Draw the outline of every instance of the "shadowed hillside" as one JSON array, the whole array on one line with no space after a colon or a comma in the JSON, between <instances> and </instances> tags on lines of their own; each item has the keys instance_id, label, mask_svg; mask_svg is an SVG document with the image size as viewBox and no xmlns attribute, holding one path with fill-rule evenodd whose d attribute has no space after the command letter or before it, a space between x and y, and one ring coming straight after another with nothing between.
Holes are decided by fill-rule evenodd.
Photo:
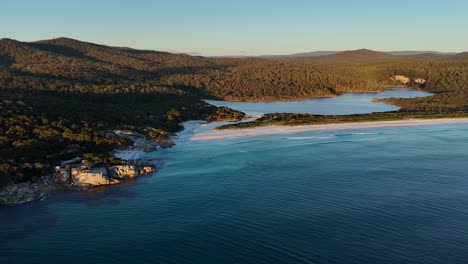
<instances>
[{"instance_id":1,"label":"shadowed hillside","mask_svg":"<svg viewBox=\"0 0 468 264\"><path fill-rule=\"evenodd\" d=\"M468 59L468 52L462 52L464 53L459 53L454 56L458 59Z\"/></svg>"},{"instance_id":2,"label":"shadowed hillside","mask_svg":"<svg viewBox=\"0 0 468 264\"><path fill-rule=\"evenodd\" d=\"M186 55L152 51L142 51L125 48L119 48L93 44L65 38L28 43L4 39L0 44L0 54L3 65L9 63L8 73L14 72L14 79L22 78L23 80L9 83L12 87L23 88L24 79L34 80L36 89L103 92L112 91L148 89L152 86L159 86L175 88L191 87L193 92L203 94L207 97L213 97L234 100L262 100L287 99L332 96L341 90L364 91L376 91L382 88L381 84L358 78L345 71L340 71L262 59L210 59ZM46 85L42 80L48 80Z\"/></svg>"},{"instance_id":3,"label":"shadowed hillside","mask_svg":"<svg viewBox=\"0 0 468 264\"><path fill-rule=\"evenodd\" d=\"M129 144L121 139L111 137L103 131L126 128L139 131L158 140L164 140L168 133L179 130L181 121L190 119L231 120L242 118L243 114L229 109L220 109L206 104L201 99L249 100L253 101L282 100L334 96L344 92L378 92L390 85L402 85L389 79L395 75L405 75L411 80L407 85L437 93L434 97L421 99L394 99L390 101L404 107L408 111L428 111L432 113L462 111L468 108L468 55L464 53L452 56L431 54L425 55L398 56L367 50L347 51L320 57L273 59L249 58L206 58L165 52L106 46L65 38L33 42L21 42L9 39L0 39L0 168L0 182L30 180L50 171L53 165L61 160L90 153L100 160L112 158L108 152L117 146ZM414 82L418 77L426 80L423 84Z\"/></svg>"},{"instance_id":4,"label":"shadowed hillside","mask_svg":"<svg viewBox=\"0 0 468 264\"><path fill-rule=\"evenodd\" d=\"M28 43L5 39L0 41L0 64L8 66L2 74L13 73L13 80L9 81L8 86L23 88L25 83L34 80L34 89L104 92L150 90L156 87L167 89L178 89L209 98L219 98L231 100L266 100L307 98L329 96L333 96L341 92L352 91L356 92L379 91L391 84L388 78L397 73L404 73L408 67L417 64L419 68L430 62L445 64L449 62L454 63L464 58L463 54L455 56L430 54L399 56L364 49L353 51L347 51L325 56L278 59L243 58L207 58L162 52L105 46L64 38ZM413 78L419 77L428 79L427 87L432 87L433 79L426 76L409 76ZM431 71L439 66L431 66Z\"/></svg>"},{"instance_id":5,"label":"shadowed hillside","mask_svg":"<svg viewBox=\"0 0 468 264\"><path fill-rule=\"evenodd\" d=\"M109 152L119 146L125 146L129 144L127 140L109 135L106 131L114 129L129 129L138 131L158 141L167 140L167 134L181 129L180 122L184 120L198 119L217 120L234 120L242 118L242 114L228 109L218 108L205 103L199 99L208 97L202 89L173 85L162 85L157 80L172 74L191 73L210 68L210 63L207 59L191 57L187 55L109 47L64 38L47 41L26 43L8 39L0 39L0 142L0 185L10 182L35 180L39 176L49 173L60 161L85 155L97 161L111 162L113 158Z\"/></svg>"}]
</instances>

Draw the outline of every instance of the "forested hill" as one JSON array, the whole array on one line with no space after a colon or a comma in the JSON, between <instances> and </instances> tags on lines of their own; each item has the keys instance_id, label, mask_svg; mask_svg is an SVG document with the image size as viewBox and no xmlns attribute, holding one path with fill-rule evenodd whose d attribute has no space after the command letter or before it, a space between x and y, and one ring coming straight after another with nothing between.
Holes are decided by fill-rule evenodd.
<instances>
[{"instance_id":1,"label":"forested hill","mask_svg":"<svg viewBox=\"0 0 468 264\"><path fill-rule=\"evenodd\" d=\"M413 78L421 77L427 79L429 89L440 85L441 74L450 79L456 79L459 74L458 70L467 59L466 54L453 55L418 55L398 56L364 49L337 53L328 56L278 59L242 58L235 59L223 58L207 58L163 52L104 46L65 38L57 39L26 43L8 39L0 40L0 63L4 66L0 77L1 87L25 88L27 83L35 83L28 88L48 90L83 92L104 92L152 90L156 86L160 88L181 90L206 97L234 100L267 100L290 99L332 96L340 92L351 91L357 92L382 90L389 83L389 77L396 74L406 74ZM452 71L446 71L449 64ZM449 83L460 83L455 80Z\"/></svg>"},{"instance_id":2,"label":"forested hill","mask_svg":"<svg viewBox=\"0 0 468 264\"><path fill-rule=\"evenodd\" d=\"M399 58L393 55L381 52L364 49L358 49L360 50L346 51L341 52L333 54L327 56L323 56L315 58L318 62L325 63L335 63L339 64L350 63L365 63L383 61L387 61L396 60Z\"/></svg>"},{"instance_id":3,"label":"forested hill","mask_svg":"<svg viewBox=\"0 0 468 264\"><path fill-rule=\"evenodd\" d=\"M334 96L342 92L356 92L379 91L392 84L389 78L395 75L405 75L412 79L421 78L426 80L424 89L438 93L434 97L415 100L399 100L394 102L408 109L439 111L468 110L468 56L464 53L456 55L428 55L396 56L367 50L349 51L320 57L263 59L259 58L206 58L172 53L106 46L65 38L33 42L24 42L8 39L0 39L0 184L10 181L30 180L49 171L52 165L61 160L85 155L97 161L109 161L108 151L119 145L129 143L103 133L112 128L137 130L156 139L165 139L167 132L178 131L180 121L191 119L234 119L242 117L241 113L208 105L199 99L205 98L235 100L283 100L329 96Z\"/></svg>"},{"instance_id":4,"label":"forested hill","mask_svg":"<svg viewBox=\"0 0 468 264\"><path fill-rule=\"evenodd\" d=\"M289 99L303 97L330 96L341 90L368 91L380 89L381 85L373 80L369 82L351 72L327 69L262 59L210 59L179 54L111 47L64 38L28 43L6 39L0 40L0 53L2 64L7 66L1 77L2 85L14 88L24 88L25 84L32 83L29 88L48 90L83 92L110 92L149 89L156 86L189 90L203 95L234 100L250 100Z\"/></svg>"},{"instance_id":5,"label":"forested hill","mask_svg":"<svg viewBox=\"0 0 468 264\"><path fill-rule=\"evenodd\" d=\"M459 59L468 59L468 52L465 52L457 54L454 56Z\"/></svg>"},{"instance_id":6,"label":"forested hill","mask_svg":"<svg viewBox=\"0 0 468 264\"><path fill-rule=\"evenodd\" d=\"M226 109L218 109L199 100L204 97L203 90L173 85L161 85L160 79L165 75L196 72L199 68L206 69L213 63L208 60L185 55L151 51L141 51L124 48L114 48L68 39L57 39L49 41L26 43L8 39L1 39L0 47L0 185L11 182L34 180L36 177L49 173L54 166L67 159L86 156L94 162L112 162L112 157L108 152L119 146L129 144L126 140L113 136L107 132L113 129L129 129L138 131L157 140L165 140L168 133L179 130L181 121L191 119L238 119L242 114Z\"/></svg>"},{"instance_id":7,"label":"forested hill","mask_svg":"<svg viewBox=\"0 0 468 264\"><path fill-rule=\"evenodd\" d=\"M3 63L12 74L14 79L21 77L38 81L41 87L34 86L33 89L62 90L95 91L101 92L106 91L106 85L120 85L124 86L130 83L139 82L140 88L144 87L145 82L151 80L155 84L154 80L162 78L166 75L195 72L201 68L208 68L210 64L209 60L181 54L172 54L163 52L134 50L126 48L115 48L63 38L53 40L25 43L7 39L0 40L0 53ZM12 82L6 85L21 86L21 83ZM112 92L115 92L116 87L112 87ZM45 83L40 81L44 79Z\"/></svg>"}]
</instances>

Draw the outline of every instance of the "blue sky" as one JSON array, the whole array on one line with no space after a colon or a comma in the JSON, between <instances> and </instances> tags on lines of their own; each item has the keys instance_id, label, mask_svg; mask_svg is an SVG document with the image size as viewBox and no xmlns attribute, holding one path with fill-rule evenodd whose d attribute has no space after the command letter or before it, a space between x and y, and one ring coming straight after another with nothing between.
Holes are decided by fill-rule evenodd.
<instances>
[{"instance_id":1,"label":"blue sky","mask_svg":"<svg viewBox=\"0 0 468 264\"><path fill-rule=\"evenodd\" d=\"M195 53L205 55L242 55L283 54L319 50L344 50L366 48L377 50L417 50L468 51L468 0L395 0L391 1L343 0L304 1L300 0L277 1L247 0L218 1L212 0L187 1L181 0L135 0L129 1L79 0L1 0L0 5L0 38L5 37L26 41L30 41L60 37L70 37L86 41L118 46L127 46L136 48Z\"/></svg>"}]
</instances>

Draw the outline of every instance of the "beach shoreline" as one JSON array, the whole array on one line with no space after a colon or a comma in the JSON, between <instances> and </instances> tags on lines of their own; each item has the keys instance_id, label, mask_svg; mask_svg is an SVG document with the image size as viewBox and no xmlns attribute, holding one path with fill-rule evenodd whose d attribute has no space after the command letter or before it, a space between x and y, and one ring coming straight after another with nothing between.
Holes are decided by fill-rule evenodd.
<instances>
[{"instance_id":1,"label":"beach shoreline","mask_svg":"<svg viewBox=\"0 0 468 264\"><path fill-rule=\"evenodd\" d=\"M275 135L311 132L342 130L367 129L393 127L427 126L432 125L457 124L468 124L468 118L439 118L435 119L412 119L389 121L375 121L357 122L341 123L321 124L309 125L287 126L263 126L251 128L212 130L196 134L189 140L193 141L211 141L229 139L269 135Z\"/></svg>"}]
</instances>

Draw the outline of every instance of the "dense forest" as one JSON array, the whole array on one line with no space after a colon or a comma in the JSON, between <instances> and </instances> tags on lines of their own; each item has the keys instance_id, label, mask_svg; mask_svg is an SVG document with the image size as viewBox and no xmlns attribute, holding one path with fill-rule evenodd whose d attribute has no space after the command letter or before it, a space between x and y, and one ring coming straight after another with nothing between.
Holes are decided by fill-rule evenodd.
<instances>
[{"instance_id":1,"label":"dense forest","mask_svg":"<svg viewBox=\"0 0 468 264\"><path fill-rule=\"evenodd\" d=\"M51 40L32 42L21 42L9 39L0 39L0 184L16 181L28 181L49 172L54 165L61 160L84 155L109 162L113 159L108 153L117 146L129 144L126 140L113 136L105 132L114 129L133 129L156 139L164 139L168 133L181 129L179 123L184 120L195 119L234 119L243 118L241 113L208 105L199 99L221 99L237 101L262 101L335 96L344 92L359 92L380 91L390 85L396 85L389 78L395 75L404 75L412 78L424 78L427 82L419 88L436 93L434 97L413 99L386 99L404 108L400 111L437 113L466 111L468 104L468 56L464 53L452 56L429 54L409 56L397 56L366 50L350 51L319 57L263 59L259 58L208 58L154 51L104 46L65 38ZM408 85L419 87L415 82Z\"/></svg>"},{"instance_id":2,"label":"dense forest","mask_svg":"<svg viewBox=\"0 0 468 264\"><path fill-rule=\"evenodd\" d=\"M49 173L60 161L83 156L108 163L114 158L108 153L119 146L126 146L131 142L107 132L113 129L128 129L137 131L157 140L165 140L168 134L181 129L180 122L184 120L198 119L215 120L235 120L243 117L242 113L209 105L199 99L206 97L203 91L188 87L160 85L155 82L163 74L172 74L168 69L179 67L184 68L180 72L191 71L199 64L209 68L208 62L203 64L204 59L193 59L189 56L148 51L139 51L101 46L67 39L56 40L65 44L26 43L5 39L0 42L0 184L6 184L10 182L34 180L38 176Z\"/></svg>"}]
</instances>

